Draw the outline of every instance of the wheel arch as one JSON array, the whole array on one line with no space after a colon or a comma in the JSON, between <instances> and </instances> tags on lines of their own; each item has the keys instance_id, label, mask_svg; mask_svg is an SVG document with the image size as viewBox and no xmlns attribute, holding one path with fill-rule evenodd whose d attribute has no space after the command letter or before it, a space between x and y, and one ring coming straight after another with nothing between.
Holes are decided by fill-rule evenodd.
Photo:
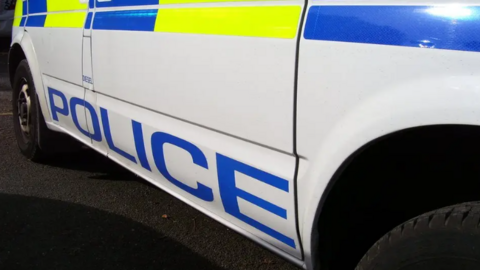
<instances>
[{"instance_id":1,"label":"wheel arch","mask_svg":"<svg viewBox=\"0 0 480 270\"><path fill-rule=\"evenodd\" d=\"M324 137L319 138L313 156L303 157L300 151L301 156L297 183L298 213L300 232L304 246L305 263L308 269L317 269L319 265L318 260L318 245L320 241L317 229L318 221L322 215L322 211L330 195L351 164L355 162L361 155L382 141L386 141L406 132L423 133L440 128L465 127L477 130L476 126L480 125L480 79L473 76L466 76L436 78L424 78L408 81L401 85L396 85L377 94L363 99L345 112L342 117L335 120L335 125L327 131L320 133Z\"/></svg>"},{"instance_id":2,"label":"wheel arch","mask_svg":"<svg viewBox=\"0 0 480 270\"><path fill-rule=\"evenodd\" d=\"M456 204L480 200L480 179L480 169L475 165L480 163L480 126L452 124L415 127L385 135L370 142L353 153L342 164L337 170L327 186L317 209L313 234L318 242L314 243L316 255L322 262L316 261L317 265L328 265L327 269L345 269L361 258L371 245L390 230L408 220L426 212ZM342 245L349 250L342 258L340 264L338 259ZM355 256L348 265L349 256ZM350 244L346 245L349 236ZM422 194L426 196L422 202ZM378 169L378 173L371 172Z\"/></svg>"},{"instance_id":3,"label":"wheel arch","mask_svg":"<svg viewBox=\"0 0 480 270\"><path fill-rule=\"evenodd\" d=\"M48 108L48 104L44 87L40 65L35 50L32 39L27 31L22 31L15 36L12 40L11 48L9 52L9 76L11 84L13 85L13 78L14 78L16 69L21 61L26 59L29 65L30 71L32 75L37 93L37 95L42 113L47 124L51 122L51 117L50 112Z\"/></svg>"},{"instance_id":4,"label":"wheel arch","mask_svg":"<svg viewBox=\"0 0 480 270\"><path fill-rule=\"evenodd\" d=\"M25 53L24 53L22 48L21 47L18 43L13 43L10 49L8 58L8 62L9 78L11 86L13 87L14 82L13 82L15 75L16 69L17 71L18 66L22 60L26 59Z\"/></svg>"}]
</instances>

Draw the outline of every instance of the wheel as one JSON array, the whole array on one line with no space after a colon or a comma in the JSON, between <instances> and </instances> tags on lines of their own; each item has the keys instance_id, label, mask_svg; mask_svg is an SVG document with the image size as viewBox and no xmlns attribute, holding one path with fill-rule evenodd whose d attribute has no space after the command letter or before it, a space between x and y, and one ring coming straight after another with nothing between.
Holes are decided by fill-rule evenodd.
<instances>
[{"instance_id":1,"label":"wheel","mask_svg":"<svg viewBox=\"0 0 480 270\"><path fill-rule=\"evenodd\" d=\"M372 246L359 263L355 270L475 270L480 269L480 202L475 202L451 206L421 215L397 227L384 236Z\"/></svg>"},{"instance_id":2,"label":"wheel","mask_svg":"<svg viewBox=\"0 0 480 270\"><path fill-rule=\"evenodd\" d=\"M38 102L38 98L33 81L33 80L27 60L22 60L18 66L14 78L12 96L12 109L14 113L13 122L14 130L18 146L22 154L27 158L33 161L41 161L51 157L52 153L64 152L75 148L79 146L70 138L64 134L52 131L47 128L45 121Z\"/></svg>"}]
</instances>

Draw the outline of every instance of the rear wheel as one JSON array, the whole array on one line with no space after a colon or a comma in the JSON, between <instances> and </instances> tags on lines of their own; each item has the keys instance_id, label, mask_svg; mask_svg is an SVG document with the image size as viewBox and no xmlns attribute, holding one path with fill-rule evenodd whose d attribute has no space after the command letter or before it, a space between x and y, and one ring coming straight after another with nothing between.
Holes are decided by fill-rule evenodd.
<instances>
[{"instance_id":1,"label":"rear wheel","mask_svg":"<svg viewBox=\"0 0 480 270\"><path fill-rule=\"evenodd\" d=\"M395 228L374 244L358 264L356 270L475 270L480 269L480 202L461 204L444 208L421 215Z\"/></svg>"},{"instance_id":2,"label":"rear wheel","mask_svg":"<svg viewBox=\"0 0 480 270\"><path fill-rule=\"evenodd\" d=\"M22 60L18 66L14 77L12 94L13 122L14 130L18 146L22 154L29 159L33 161L40 161L50 157L52 153L63 152L67 150L72 150L72 148L79 148L77 143L64 134L52 131L47 128L45 121L38 102L38 98L33 81L33 80L27 60Z\"/></svg>"}]
</instances>

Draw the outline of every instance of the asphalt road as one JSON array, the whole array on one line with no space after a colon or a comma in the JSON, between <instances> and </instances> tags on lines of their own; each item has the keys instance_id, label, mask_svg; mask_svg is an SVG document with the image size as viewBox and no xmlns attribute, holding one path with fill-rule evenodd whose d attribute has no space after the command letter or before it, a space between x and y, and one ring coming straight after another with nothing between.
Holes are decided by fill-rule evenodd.
<instances>
[{"instance_id":1,"label":"asphalt road","mask_svg":"<svg viewBox=\"0 0 480 270\"><path fill-rule=\"evenodd\" d=\"M291 264L157 188L91 150L86 150L75 155L63 156L44 164L32 163L23 158L18 151L13 133L10 101L11 93L7 69L7 55L4 48L0 53L0 269L87 269L91 270L102 269L189 269L299 269Z\"/></svg>"}]
</instances>

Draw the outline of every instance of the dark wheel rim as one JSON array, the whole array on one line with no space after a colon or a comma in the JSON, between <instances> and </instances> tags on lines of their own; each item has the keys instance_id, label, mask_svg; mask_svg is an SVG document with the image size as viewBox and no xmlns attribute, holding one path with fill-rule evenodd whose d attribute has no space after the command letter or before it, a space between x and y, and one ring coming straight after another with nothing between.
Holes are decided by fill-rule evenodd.
<instances>
[{"instance_id":1,"label":"dark wheel rim","mask_svg":"<svg viewBox=\"0 0 480 270\"><path fill-rule=\"evenodd\" d=\"M29 88L27 80L24 78L22 78L22 82L17 100L17 113L18 119L20 126L21 132L23 136L25 141L29 141L30 133L32 129L31 120L31 98L29 94Z\"/></svg>"}]
</instances>

